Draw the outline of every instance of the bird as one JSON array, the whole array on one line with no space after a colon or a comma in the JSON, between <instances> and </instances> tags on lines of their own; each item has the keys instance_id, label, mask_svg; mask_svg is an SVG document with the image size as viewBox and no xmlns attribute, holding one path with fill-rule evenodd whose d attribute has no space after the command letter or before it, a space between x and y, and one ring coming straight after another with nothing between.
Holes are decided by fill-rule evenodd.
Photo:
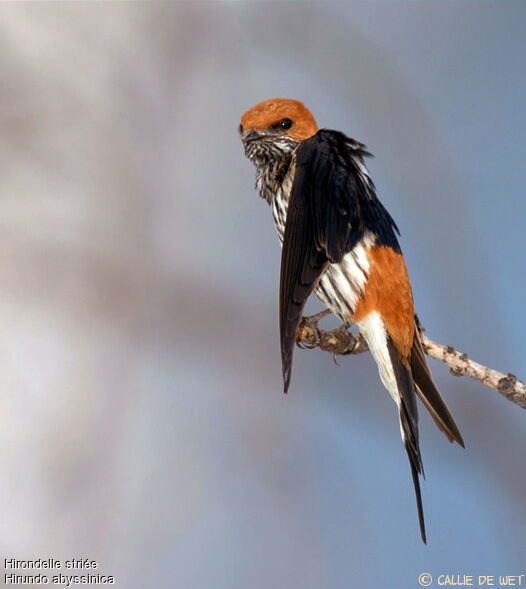
<instances>
[{"instance_id":1,"label":"bird","mask_svg":"<svg viewBox=\"0 0 526 589\"><path fill-rule=\"evenodd\" d=\"M327 308L345 324L355 324L364 338L377 365L380 379L397 406L402 440L408 457L415 492L419 527L423 544L427 543L420 484L420 478L424 473L419 443L417 395L448 440L464 447L462 436L434 381L423 349L408 272L398 239L401 232L379 198L364 159L372 156L364 144L336 130L319 129L310 110L301 101L284 98L271 98L255 105L241 116L239 132L246 157L254 164L256 172L256 190L270 206L275 227L282 246L279 295L279 326L284 393L289 389L296 334L308 297L314 292Z\"/></svg>"}]
</instances>

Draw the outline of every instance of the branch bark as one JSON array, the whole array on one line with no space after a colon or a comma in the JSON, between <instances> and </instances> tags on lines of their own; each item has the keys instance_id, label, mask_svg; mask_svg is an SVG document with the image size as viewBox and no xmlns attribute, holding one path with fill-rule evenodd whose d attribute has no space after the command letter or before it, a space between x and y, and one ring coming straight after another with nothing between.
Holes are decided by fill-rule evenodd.
<instances>
[{"instance_id":1,"label":"branch bark","mask_svg":"<svg viewBox=\"0 0 526 589\"><path fill-rule=\"evenodd\" d=\"M468 376L501 393L505 398L526 410L526 384L517 379L515 375L509 373L505 374L480 364L471 359L464 353L459 352L452 347L443 345L435 342L425 335L424 330L420 325L420 330L424 349L427 355L446 364L450 369L450 373L455 376ZM326 310L316 315L303 318L297 331L297 344L303 348L310 349L318 347L323 350L336 355L359 354L368 351L368 345L360 334L350 333L348 325L343 325L333 330L325 331L318 328L318 321L331 312Z\"/></svg>"}]
</instances>

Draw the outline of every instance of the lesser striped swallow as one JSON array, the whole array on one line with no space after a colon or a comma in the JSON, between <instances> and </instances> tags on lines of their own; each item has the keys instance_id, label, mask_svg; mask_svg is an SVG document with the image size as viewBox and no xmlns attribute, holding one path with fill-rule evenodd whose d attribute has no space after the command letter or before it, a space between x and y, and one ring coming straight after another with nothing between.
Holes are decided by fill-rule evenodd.
<instances>
[{"instance_id":1,"label":"lesser striped swallow","mask_svg":"<svg viewBox=\"0 0 526 589\"><path fill-rule=\"evenodd\" d=\"M313 291L331 311L345 323L354 322L365 339L378 366L380 379L398 407L401 435L409 460L415 490L421 537L426 544L426 535L419 478L423 471L419 442L416 394L420 398L438 426L448 439L464 446L461 435L433 380L424 352L416 322L411 288L408 273L398 240L399 231L394 221L377 197L375 187L363 159L371 155L363 144L337 131L318 128L310 111L299 101L277 98L259 103L243 114L239 130L246 155L256 166L256 188L271 207L274 222L282 247L279 306L282 367L285 393L289 388L296 333L307 299Z\"/></svg>"}]
</instances>

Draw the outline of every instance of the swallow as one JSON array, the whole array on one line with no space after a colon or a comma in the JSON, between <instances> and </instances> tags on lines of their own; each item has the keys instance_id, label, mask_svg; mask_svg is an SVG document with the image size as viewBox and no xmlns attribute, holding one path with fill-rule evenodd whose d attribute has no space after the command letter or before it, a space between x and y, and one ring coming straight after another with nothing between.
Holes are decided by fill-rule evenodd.
<instances>
[{"instance_id":1,"label":"swallow","mask_svg":"<svg viewBox=\"0 0 526 589\"><path fill-rule=\"evenodd\" d=\"M279 324L284 392L289 389L296 334L308 297L314 292L343 323L354 323L364 338L377 365L380 379L397 406L402 440L408 456L415 492L421 539L427 543L419 476L424 474L419 443L417 395L450 442L456 442L464 448L462 436L434 381L424 353L417 322L409 276L398 240L399 228L378 198L365 161L371 155L363 144L338 131L318 128L312 113L299 101L275 97L257 104L242 115L239 130L245 153L256 167L256 188L270 206L275 227L282 246L279 298Z\"/></svg>"}]
</instances>

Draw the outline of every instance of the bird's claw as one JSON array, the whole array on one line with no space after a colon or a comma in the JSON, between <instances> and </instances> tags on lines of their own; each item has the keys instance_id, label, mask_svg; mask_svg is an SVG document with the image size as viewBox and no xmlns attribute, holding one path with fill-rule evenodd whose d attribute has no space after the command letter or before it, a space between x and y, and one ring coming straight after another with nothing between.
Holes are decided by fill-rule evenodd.
<instances>
[{"instance_id":1,"label":"bird's claw","mask_svg":"<svg viewBox=\"0 0 526 589\"><path fill-rule=\"evenodd\" d=\"M311 349L317 347L320 341L318 326L319 321L330 313L330 309L326 309L314 315L302 317L298 326L297 333L297 346L303 349Z\"/></svg>"}]
</instances>

